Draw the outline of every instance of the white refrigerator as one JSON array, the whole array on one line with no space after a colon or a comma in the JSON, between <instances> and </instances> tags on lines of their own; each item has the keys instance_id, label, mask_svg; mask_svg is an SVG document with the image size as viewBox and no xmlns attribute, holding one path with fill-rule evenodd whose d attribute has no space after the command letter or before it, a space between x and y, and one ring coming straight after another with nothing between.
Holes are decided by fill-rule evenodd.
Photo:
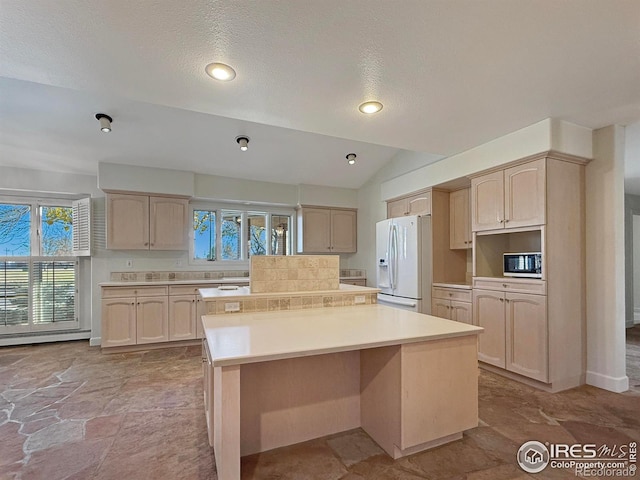
<instances>
[{"instance_id":1,"label":"white refrigerator","mask_svg":"<svg viewBox=\"0 0 640 480\"><path fill-rule=\"evenodd\" d=\"M378 295L378 303L422 313L430 314L431 310L432 249L431 238L431 216L407 216L384 220L376 223L376 237L377 287L382 290Z\"/></svg>"}]
</instances>

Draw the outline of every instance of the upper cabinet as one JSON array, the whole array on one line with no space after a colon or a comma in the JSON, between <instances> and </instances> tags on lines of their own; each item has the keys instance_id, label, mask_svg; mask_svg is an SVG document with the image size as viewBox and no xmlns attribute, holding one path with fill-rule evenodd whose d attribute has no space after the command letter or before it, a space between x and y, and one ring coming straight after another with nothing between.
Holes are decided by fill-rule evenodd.
<instances>
[{"instance_id":1,"label":"upper cabinet","mask_svg":"<svg viewBox=\"0 0 640 480\"><path fill-rule=\"evenodd\" d=\"M472 248L470 209L470 189L466 188L460 190L454 191L449 194L449 205L450 213L449 217L450 225L450 249L468 249Z\"/></svg>"},{"instance_id":2,"label":"upper cabinet","mask_svg":"<svg viewBox=\"0 0 640 480\"><path fill-rule=\"evenodd\" d=\"M387 218L391 218L412 215L427 215L431 213L431 191L424 191L396 199L387 202Z\"/></svg>"},{"instance_id":3,"label":"upper cabinet","mask_svg":"<svg viewBox=\"0 0 640 480\"><path fill-rule=\"evenodd\" d=\"M480 231L541 225L545 224L545 159L537 160L472 178L471 185L471 222L473 231Z\"/></svg>"},{"instance_id":4,"label":"upper cabinet","mask_svg":"<svg viewBox=\"0 0 640 480\"><path fill-rule=\"evenodd\" d=\"M301 207L298 211L298 253L355 253L357 249L357 210L319 207Z\"/></svg>"},{"instance_id":5,"label":"upper cabinet","mask_svg":"<svg viewBox=\"0 0 640 480\"><path fill-rule=\"evenodd\" d=\"M188 218L188 200L180 198L126 194L106 194L107 248L112 249L141 250L188 250L187 222Z\"/></svg>"}]
</instances>

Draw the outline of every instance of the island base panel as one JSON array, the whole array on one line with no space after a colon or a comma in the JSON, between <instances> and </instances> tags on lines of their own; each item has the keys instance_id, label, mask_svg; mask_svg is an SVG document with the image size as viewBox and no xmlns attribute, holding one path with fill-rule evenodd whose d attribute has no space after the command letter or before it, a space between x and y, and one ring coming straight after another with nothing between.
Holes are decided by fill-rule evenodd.
<instances>
[{"instance_id":1,"label":"island base panel","mask_svg":"<svg viewBox=\"0 0 640 480\"><path fill-rule=\"evenodd\" d=\"M345 352L241 365L240 395L241 401L241 456L273 449L360 427L360 356L358 351Z\"/></svg>"},{"instance_id":2,"label":"island base panel","mask_svg":"<svg viewBox=\"0 0 640 480\"><path fill-rule=\"evenodd\" d=\"M457 434L478 425L477 397L478 393L477 336L461 337L363 350L361 354L361 411L362 427L393 459L439 445L457 439Z\"/></svg>"}]
</instances>

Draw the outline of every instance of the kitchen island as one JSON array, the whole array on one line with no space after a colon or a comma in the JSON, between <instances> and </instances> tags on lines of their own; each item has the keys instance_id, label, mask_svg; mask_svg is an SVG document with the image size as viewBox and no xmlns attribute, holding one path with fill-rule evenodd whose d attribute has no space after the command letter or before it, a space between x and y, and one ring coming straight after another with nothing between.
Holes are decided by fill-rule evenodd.
<instances>
[{"instance_id":1,"label":"kitchen island","mask_svg":"<svg viewBox=\"0 0 640 480\"><path fill-rule=\"evenodd\" d=\"M341 307L204 316L206 362L205 369L205 404L210 443L214 448L219 480L240 479L240 457L346 430L361 427L394 459L461 438L462 431L478 426L477 337L482 328L374 304L356 307Z\"/></svg>"}]
</instances>

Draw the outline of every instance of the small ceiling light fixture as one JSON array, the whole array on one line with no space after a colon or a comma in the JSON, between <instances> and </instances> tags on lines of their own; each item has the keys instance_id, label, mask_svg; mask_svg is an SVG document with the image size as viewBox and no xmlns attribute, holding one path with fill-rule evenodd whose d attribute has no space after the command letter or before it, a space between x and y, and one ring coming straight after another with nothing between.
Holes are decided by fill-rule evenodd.
<instances>
[{"instance_id":1,"label":"small ceiling light fixture","mask_svg":"<svg viewBox=\"0 0 640 480\"><path fill-rule=\"evenodd\" d=\"M248 150L249 137L245 136L238 136L237 138L236 136L236 141L240 146L240 150L244 152Z\"/></svg>"},{"instance_id":2,"label":"small ceiling light fixture","mask_svg":"<svg viewBox=\"0 0 640 480\"><path fill-rule=\"evenodd\" d=\"M221 63L210 63L205 68L206 73L213 78L220 81L231 81L236 77L236 73L234 69L228 65Z\"/></svg>"},{"instance_id":3,"label":"small ceiling light fixture","mask_svg":"<svg viewBox=\"0 0 640 480\"><path fill-rule=\"evenodd\" d=\"M95 117L100 123L100 125L101 131L106 133L111 132L111 122L114 120L110 116L103 113L99 113L95 115Z\"/></svg>"},{"instance_id":4,"label":"small ceiling light fixture","mask_svg":"<svg viewBox=\"0 0 640 480\"><path fill-rule=\"evenodd\" d=\"M350 153L346 155L346 159L347 159L349 165L354 165L356 162L356 154L354 153Z\"/></svg>"},{"instance_id":5,"label":"small ceiling light fixture","mask_svg":"<svg viewBox=\"0 0 640 480\"><path fill-rule=\"evenodd\" d=\"M379 112L383 107L383 106L380 102L374 101L368 101L359 105L358 110L359 108L359 111L365 114L373 114Z\"/></svg>"}]
</instances>

